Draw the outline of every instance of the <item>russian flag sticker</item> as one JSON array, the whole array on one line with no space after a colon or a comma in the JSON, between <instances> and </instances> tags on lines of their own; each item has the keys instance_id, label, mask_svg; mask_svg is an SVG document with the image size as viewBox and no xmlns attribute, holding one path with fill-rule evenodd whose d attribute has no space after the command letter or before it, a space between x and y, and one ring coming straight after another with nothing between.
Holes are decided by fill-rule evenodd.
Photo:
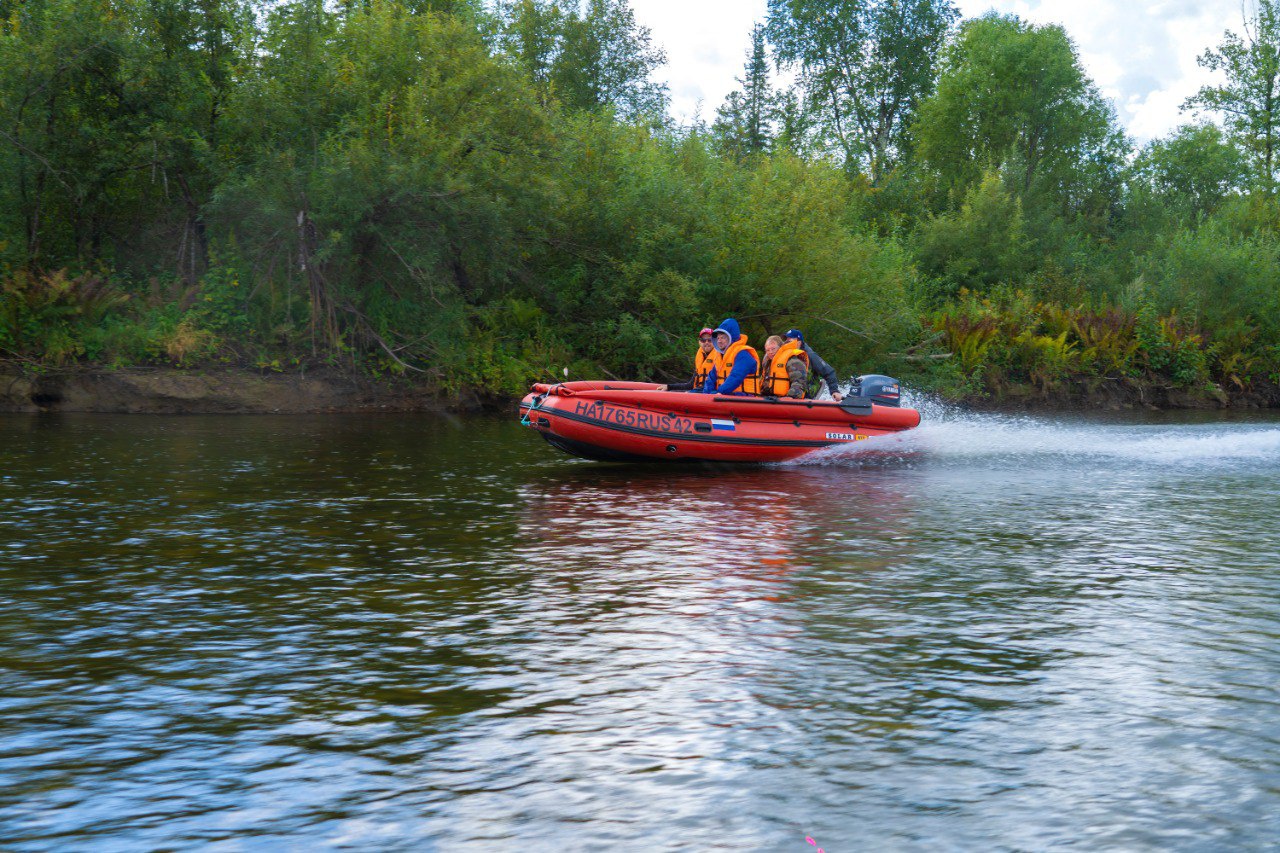
<instances>
[{"instance_id":1,"label":"russian flag sticker","mask_svg":"<svg viewBox=\"0 0 1280 853\"><path fill-rule=\"evenodd\" d=\"M735 423L731 420L713 419L711 421L713 429L720 430L734 431L736 428Z\"/></svg>"}]
</instances>

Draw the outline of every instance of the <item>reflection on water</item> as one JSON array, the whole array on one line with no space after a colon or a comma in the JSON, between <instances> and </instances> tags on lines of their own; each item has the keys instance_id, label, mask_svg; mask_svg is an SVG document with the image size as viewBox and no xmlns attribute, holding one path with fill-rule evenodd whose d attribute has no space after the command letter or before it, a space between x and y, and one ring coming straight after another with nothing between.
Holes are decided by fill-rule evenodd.
<instances>
[{"instance_id":1,"label":"reflection on water","mask_svg":"<svg viewBox=\"0 0 1280 853\"><path fill-rule=\"evenodd\" d=\"M505 421L453 422L422 417L234 418L0 418L0 836L6 849L339 845L386 849L808 849L806 834L830 849L1263 847L1280 837L1280 549L1280 426L1273 421L1206 424L1060 424L936 412L920 431L784 466L719 469L602 466L562 457Z\"/></svg>"}]
</instances>

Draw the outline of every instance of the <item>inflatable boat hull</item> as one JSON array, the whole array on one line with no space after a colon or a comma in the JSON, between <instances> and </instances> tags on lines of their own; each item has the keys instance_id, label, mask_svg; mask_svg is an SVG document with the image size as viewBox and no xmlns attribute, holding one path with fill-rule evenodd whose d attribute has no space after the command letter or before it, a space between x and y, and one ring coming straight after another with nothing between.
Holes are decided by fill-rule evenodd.
<instances>
[{"instance_id":1,"label":"inflatable boat hull","mask_svg":"<svg viewBox=\"0 0 1280 853\"><path fill-rule=\"evenodd\" d=\"M823 448L857 442L913 428L920 423L919 413L912 409L874 405L859 399L842 403L658 391L654 384L613 382L574 382L557 385L536 385L520 404L521 423L540 433L549 444L571 455L605 461L656 461L773 462L789 460Z\"/></svg>"}]
</instances>

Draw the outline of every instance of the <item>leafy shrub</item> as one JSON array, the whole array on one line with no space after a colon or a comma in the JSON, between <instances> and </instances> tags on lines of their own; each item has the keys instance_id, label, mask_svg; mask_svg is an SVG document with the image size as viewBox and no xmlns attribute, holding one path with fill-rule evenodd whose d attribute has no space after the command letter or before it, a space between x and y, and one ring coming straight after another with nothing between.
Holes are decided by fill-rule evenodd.
<instances>
[{"instance_id":1,"label":"leafy shrub","mask_svg":"<svg viewBox=\"0 0 1280 853\"><path fill-rule=\"evenodd\" d=\"M1024 378L1045 389L1072 375L1134 376L1145 370L1153 375L1166 377L1181 386L1190 387L1206 384L1212 371L1242 388L1266 362L1259 350L1253 330L1243 329L1238 336L1208 345L1203 335L1174 312L1162 316L1148 304L1136 314L1114 305L1097 308L1031 302L1025 291L1003 291L994 298L979 298L964 290L959 300L929 317L928 328L940 334L963 376L993 376L1001 372Z\"/></svg>"},{"instance_id":2,"label":"leafy shrub","mask_svg":"<svg viewBox=\"0 0 1280 853\"><path fill-rule=\"evenodd\" d=\"M1121 376L1132 375L1136 368L1134 360L1140 344L1135 334L1136 316L1117 307L1109 307L1098 310L1091 310L1082 306L1070 312L1070 329L1082 347L1080 362L1098 376Z\"/></svg>"},{"instance_id":3,"label":"leafy shrub","mask_svg":"<svg viewBox=\"0 0 1280 853\"><path fill-rule=\"evenodd\" d=\"M91 362L119 367L146 363L152 359L157 349L153 342L157 330L151 321L157 320L157 315L149 313L140 318L114 314L105 318L99 323L83 331L81 338L84 349L84 357Z\"/></svg>"},{"instance_id":4,"label":"leafy shrub","mask_svg":"<svg viewBox=\"0 0 1280 853\"><path fill-rule=\"evenodd\" d=\"M527 300L510 299L476 310L465 337L465 348L455 353L453 359L443 360L435 365L433 371L444 389L455 391L470 387L484 393L514 395L524 393L531 379L560 379L565 366L569 366L571 355L552 331L541 308Z\"/></svg>"},{"instance_id":5,"label":"leafy shrub","mask_svg":"<svg viewBox=\"0 0 1280 853\"><path fill-rule=\"evenodd\" d=\"M955 355L964 374L971 374L981 368L986 360L987 353L1000 334L999 320L992 316L953 315L942 314L934 322L934 328L944 333L944 339L948 347Z\"/></svg>"},{"instance_id":6,"label":"leafy shrub","mask_svg":"<svg viewBox=\"0 0 1280 853\"><path fill-rule=\"evenodd\" d=\"M1063 331L1056 335L1038 334L1030 330L1025 330L1014 339L1015 360L1032 381L1044 388L1051 386L1055 382L1077 371L1080 359L1080 352L1076 342L1068 339L1069 331Z\"/></svg>"},{"instance_id":7,"label":"leafy shrub","mask_svg":"<svg viewBox=\"0 0 1280 853\"><path fill-rule=\"evenodd\" d=\"M1280 334L1280 289L1275 285L1280 279L1280 240L1271 233L1245 236L1216 217L1197 230L1182 229L1160 242L1144 260L1145 296L1155 310L1166 313L1175 311L1208 328L1227 328L1239 322L1256 325L1274 338Z\"/></svg>"},{"instance_id":8,"label":"leafy shrub","mask_svg":"<svg viewBox=\"0 0 1280 853\"><path fill-rule=\"evenodd\" d=\"M105 316L128 300L106 277L90 273L72 274L63 269L36 274L18 270L0 282L0 346L16 355L41 359L57 365L73 360L85 352L79 337L83 331L101 322Z\"/></svg>"},{"instance_id":9,"label":"leafy shrub","mask_svg":"<svg viewBox=\"0 0 1280 853\"><path fill-rule=\"evenodd\" d=\"M1030 246L1024 229L1021 199L1006 191L998 173L988 173L983 180L970 190L958 211L931 217L920 224L916 236L916 255L922 272L936 283L931 296L936 300L958 293L960 289L984 290L1000 283L1018 283L1030 270Z\"/></svg>"},{"instance_id":10,"label":"leafy shrub","mask_svg":"<svg viewBox=\"0 0 1280 853\"><path fill-rule=\"evenodd\" d=\"M189 316L184 318L153 340L152 351L165 357L178 366L185 367L212 357L216 353L220 343L218 336L208 329L200 327L195 319Z\"/></svg>"},{"instance_id":11,"label":"leafy shrub","mask_svg":"<svg viewBox=\"0 0 1280 853\"><path fill-rule=\"evenodd\" d=\"M1136 328L1137 337L1148 368L1153 372L1170 377L1178 384L1187 387L1201 385L1208 380L1208 359L1202 336L1185 327L1175 313L1165 317L1158 317L1151 309L1145 309L1139 313Z\"/></svg>"},{"instance_id":12,"label":"leafy shrub","mask_svg":"<svg viewBox=\"0 0 1280 853\"><path fill-rule=\"evenodd\" d=\"M210 265L200 279L198 300L195 304L195 309L204 324L211 330L243 337L247 336L250 330L251 322L248 312L248 289L241 286L241 280L245 277L238 264L223 262L216 249L211 249Z\"/></svg>"}]
</instances>

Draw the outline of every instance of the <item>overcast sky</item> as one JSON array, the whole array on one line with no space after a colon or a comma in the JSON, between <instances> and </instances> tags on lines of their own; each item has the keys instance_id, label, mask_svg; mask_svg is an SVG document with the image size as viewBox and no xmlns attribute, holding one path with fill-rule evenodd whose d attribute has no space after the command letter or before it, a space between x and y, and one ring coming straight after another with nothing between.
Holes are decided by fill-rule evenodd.
<instances>
[{"instance_id":1,"label":"overcast sky","mask_svg":"<svg viewBox=\"0 0 1280 853\"><path fill-rule=\"evenodd\" d=\"M1241 0L960 0L956 1L964 17L973 17L991 9L1016 14L1035 23L1061 23L1076 44L1085 68L1104 94L1113 100L1122 123L1140 143L1164 134L1191 117L1178 111L1180 104L1210 78L1196 65L1196 57L1209 47L1218 45L1226 29L1241 31ZM673 114L679 121L689 121L698 112L709 121L742 72L753 23L764 18L767 0L631 0L638 21L651 29L655 39L667 51L668 63L660 73L670 87Z\"/></svg>"}]
</instances>

